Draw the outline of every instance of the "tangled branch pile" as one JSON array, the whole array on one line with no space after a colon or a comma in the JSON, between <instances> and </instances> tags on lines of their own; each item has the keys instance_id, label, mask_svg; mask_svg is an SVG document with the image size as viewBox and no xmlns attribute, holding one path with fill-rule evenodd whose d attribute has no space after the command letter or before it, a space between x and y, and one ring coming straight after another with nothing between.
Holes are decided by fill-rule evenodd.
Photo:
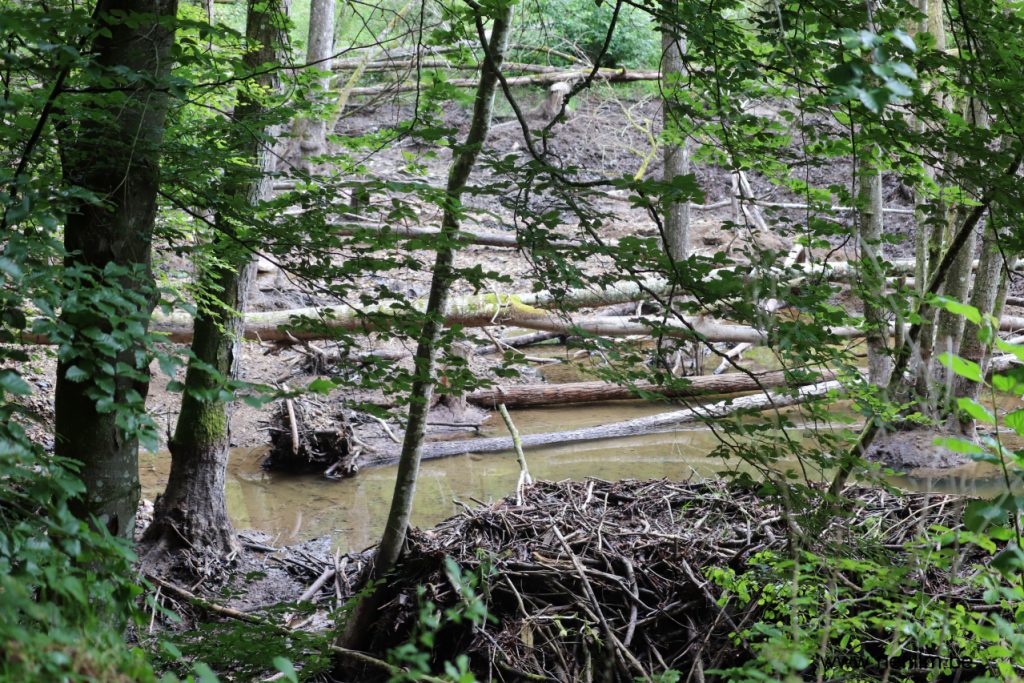
<instances>
[{"instance_id":1,"label":"tangled branch pile","mask_svg":"<svg viewBox=\"0 0 1024 683\"><path fill-rule=\"evenodd\" d=\"M945 569L917 569L908 546L934 525L958 529L963 512L962 499L924 494L896 495L876 488L849 491L853 504L847 513L815 525L816 512L793 513L781 502L724 484L593 480L586 482L539 483L529 488L522 507L508 500L458 515L430 530L414 532L395 584L398 591L381 615L373 641L381 652L422 631L422 605L432 603L449 617L432 636L435 665L466 653L479 680L646 681L669 669L682 672L682 679L709 680L715 670L744 664L757 654L751 624L767 619L788 627L792 614L786 612L789 570L781 570L778 585L786 587L777 619L765 611L772 608L763 585L751 587L752 599L741 600L720 581L709 580L709 568L740 575L772 552L779 558L820 556L904 567L890 593L900 598L921 590L933 604L969 605L980 596L955 579L979 558L959 548L961 561ZM833 591L862 592L854 601L866 633L859 657L869 654L881 667L895 664L883 632L870 639L869 603L885 591L864 588L875 570L852 567L847 562L821 581ZM450 556L466 575L478 574L482 587L476 590L491 616L487 621L451 618L468 599L465 585L452 576ZM842 667L850 649L842 645L820 654L817 666ZM916 656L903 652L896 663L905 672L923 664L906 660ZM814 570L803 568L807 587L815 584ZM826 612L827 595L810 607Z\"/></svg>"}]
</instances>

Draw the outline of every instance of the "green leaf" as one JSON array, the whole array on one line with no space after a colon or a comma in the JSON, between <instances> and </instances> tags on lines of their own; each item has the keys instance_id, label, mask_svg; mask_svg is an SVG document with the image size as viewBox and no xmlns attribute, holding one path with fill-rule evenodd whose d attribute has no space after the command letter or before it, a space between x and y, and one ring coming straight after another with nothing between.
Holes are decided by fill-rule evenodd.
<instances>
[{"instance_id":1,"label":"green leaf","mask_svg":"<svg viewBox=\"0 0 1024 683\"><path fill-rule=\"evenodd\" d=\"M975 307L950 299L940 296L939 300L942 307L949 312L955 315L960 315L976 325L980 325L982 318L980 311Z\"/></svg>"},{"instance_id":2,"label":"green leaf","mask_svg":"<svg viewBox=\"0 0 1024 683\"><path fill-rule=\"evenodd\" d=\"M219 683L219 679L209 666L202 662L197 662L194 666L194 670L198 683Z\"/></svg>"},{"instance_id":3,"label":"green leaf","mask_svg":"<svg viewBox=\"0 0 1024 683\"><path fill-rule=\"evenodd\" d=\"M335 388L334 382L324 378L318 378L309 383L308 390L312 392L326 395Z\"/></svg>"},{"instance_id":4,"label":"green leaf","mask_svg":"<svg viewBox=\"0 0 1024 683\"><path fill-rule=\"evenodd\" d=\"M298 683L297 673L290 660L280 656L278 656L273 659L273 666L283 675L284 679L293 683Z\"/></svg>"},{"instance_id":5,"label":"green leaf","mask_svg":"<svg viewBox=\"0 0 1024 683\"><path fill-rule=\"evenodd\" d=\"M1005 416L1004 421L1016 434L1024 436L1024 409L1020 409L1010 413Z\"/></svg>"},{"instance_id":6,"label":"green leaf","mask_svg":"<svg viewBox=\"0 0 1024 683\"><path fill-rule=\"evenodd\" d=\"M912 52L917 52L917 47L913 37L899 29L893 31L891 35L899 41L905 47Z\"/></svg>"},{"instance_id":7,"label":"green leaf","mask_svg":"<svg viewBox=\"0 0 1024 683\"><path fill-rule=\"evenodd\" d=\"M964 513L964 526L970 531L978 533L983 532L987 529L1004 523L1007 518L1007 512L1004 507L997 503L987 500L973 500L967 503Z\"/></svg>"},{"instance_id":8,"label":"green leaf","mask_svg":"<svg viewBox=\"0 0 1024 683\"><path fill-rule=\"evenodd\" d=\"M1002 374L993 374L991 381L993 386L998 392L1009 393L1019 395L1024 395L1024 384L1011 376Z\"/></svg>"},{"instance_id":9,"label":"green leaf","mask_svg":"<svg viewBox=\"0 0 1024 683\"><path fill-rule=\"evenodd\" d=\"M984 383L984 381L980 367L977 363L963 359L951 353L944 353L939 356L939 360L943 365L956 374L979 383Z\"/></svg>"},{"instance_id":10,"label":"green leaf","mask_svg":"<svg viewBox=\"0 0 1024 683\"><path fill-rule=\"evenodd\" d=\"M1012 354L1024 363L1024 345L1009 343L997 338L995 341L997 347L1001 350L1007 353Z\"/></svg>"},{"instance_id":11,"label":"green leaf","mask_svg":"<svg viewBox=\"0 0 1024 683\"><path fill-rule=\"evenodd\" d=\"M1001 552L994 557L990 565L1006 576L1012 576L1020 573L1024 568L1024 553L1016 544L1008 546Z\"/></svg>"},{"instance_id":12,"label":"green leaf","mask_svg":"<svg viewBox=\"0 0 1024 683\"><path fill-rule=\"evenodd\" d=\"M957 399L957 404L960 410L966 413L975 420L994 425L995 423L995 417L983 406L973 399L962 397Z\"/></svg>"},{"instance_id":13,"label":"green leaf","mask_svg":"<svg viewBox=\"0 0 1024 683\"><path fill-rule=\"evenodd\" d=\"M77 366L73 365L68 368L65 373L65 378L72 382L81 382L89 378L89 373Z\"/></svg>"},{"instance_id":14,"label":"green leaf","mask_svg":"<svg viewBox=\"0 0 1024 683\"><path fill-rule=\"evenodd\" d=\"M13 370L2 370L0 373L0 389L8 393L15 395L29 395L32 391L30 385L22 378L20 374Z\"/></svg>"},{"instance_id":15,"label":"green leaf","mask_svg":"<svg viewBox=\"0 0 1024 683\"><path fill-rule=\"evenodd\" d=\"M988 452L977 444L967 439L956 437L946 437L942 438L936 438L933 442L934 445L940 446L950 451L958 453L984 455Z\"/></svg>"}]
</instances>

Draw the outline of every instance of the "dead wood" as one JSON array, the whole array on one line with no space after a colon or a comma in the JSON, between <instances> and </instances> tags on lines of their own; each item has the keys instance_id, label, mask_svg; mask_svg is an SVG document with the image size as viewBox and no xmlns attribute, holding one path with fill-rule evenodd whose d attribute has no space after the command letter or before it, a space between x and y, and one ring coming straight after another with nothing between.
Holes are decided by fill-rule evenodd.
<instances>
[{"instance_id":1,"label":"dead wood","mask_svg":"<svg viewBox=\"0 0 1024 683\"><path fill-rule=\"evenodd\" d=\"M837 381L829 381L802 387L795 393L766 392L754 395L728 399L712 404L604 425L550 433L525 435L521 437L523 449L587 441L617 438L670 431L683 424L722 418L743 410L758 411L786 407L834 392L843 392L843 386ZM426 443L422 448L422 459L436 459L469 453L493 453L513 450L513 441L510 436ZM396 463L398 455L394 450L365 456L365 465L384 466Z\"/></svg>"},{"instance_id":2,"label":"dead wood","mask_svg":"<svg viewBox=\"0 0 1024 683\"><path fill-rule=\"evenodd\" d=\"M778 387L783 385L802 386L819 381L834 379L835 373L826 372L816 379L811 376L795 378L782 371L777 371L753 376L743 373L690 377L686 386L665 387L648 383L638 383L630 386L601 381L593 381L558 384L502 386L474 391L466 397L469 402L482 407L493 408L501 403L511 408L522 408L552 405L563 405L632 399L648 395L669 398L687 397L714 394L730 394Z\"/></svg>"},{"instance_id":3,"label":"dead wood","mask_svg":"<svg viewBox=\"0 0 1024 683\"><path fill-rule=\"evenodd\" d=\"M938 526L961 529L964 500L931 494L895 495L879 488L848 491L854 501L849 514L817 525L813 516L746 489L715 483L592 480L580 482L540 482L525 488L521 505L512 496L495 504L467 510L426 531L412 530L406 552L392 576L396 596L382 609L369 636L372 652L383 652L416 633L419 604L429 601L439 610L464 608L467 598L448 558L465 574L479 577L489 616L487 621L446 620L435 634L431 659L438 666L465 654L478 680L634 681L655 679L669 668L679 671L714 669L743 663L754 654L743 630L763 618L764 601L737 599L734 593L705 577L712 567L744 571L753 557L770 553L785 557L794 543L807 552L823 556L858 557L861 537L871 537L879 547L898 549L909 543L921 544L918 533ZM911 552L904 559L896 550L888 561L908 567L907 587L950 609L969 607L980 598L980 588L964 590L954 571L916 568ZM871 679L880 679L886 666L899 663L879 656L877 670L858 672ZM822 654L827 667L848 651L832 647ZM972 548L964 567L981 560L981 552ZM595 674L599 666L608 666L607 677Z\"/></svg>"},{"instance_id":4,"label":"dead wood","mask_svg":"<svg viewBox=\"0 0 1024 683\"><path fill-rule=\"evenodd\" d=\"M548 86L556 83L583 79L592 73L588 68L556 71L533 75L511 76L504 78L508 86ZM609 83L617 83L643 81L658 81L661 74L657 71L639 71L623 69L600 69L594 77L597 80ZM374 86L354 87L348 90L350 95L367 96L415 91L422 89L422 84L413 81L393 83ZM445 82L448 86L465 88L476 87L479 79L471 78L463 79L451 79Z\"/></svg>"},{"instance_id":5,"label":"dead wood","mask_svg":"<svg viewBox=\"0 0 1024 683\"><path fill-rule=\"evenodd\" d=\"M271 448L263 464L266 469L296 473L321 473L329 470L337 476L353 476L358 470L357 458L358 452L351 441L352 431L343 414L332 414L323 410L308 399L284 399L279 401L271 420L270 432Z\"/></svg>"}]
</instances>

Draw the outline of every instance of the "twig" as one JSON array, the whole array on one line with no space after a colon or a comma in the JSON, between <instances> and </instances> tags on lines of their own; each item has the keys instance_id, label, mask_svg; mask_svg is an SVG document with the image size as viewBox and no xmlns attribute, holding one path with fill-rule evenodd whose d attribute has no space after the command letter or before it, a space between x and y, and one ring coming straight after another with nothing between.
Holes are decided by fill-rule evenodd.
<instances>
[{"instance_id":1,"label":"twig","mask_svg":"<svg viewBox=\"0 0 1024 683\"><path fill-rule=\"evenodd\" d=\"M516 453L520 471L519 479L516 488L516 495L517 505L523 505L523 493L526 486L531 485L533 481L529 471L520 436L518 431L504 403L499 403L498 409L507 428L511 436L514 449Z\"/></svg>"}]
</instances>

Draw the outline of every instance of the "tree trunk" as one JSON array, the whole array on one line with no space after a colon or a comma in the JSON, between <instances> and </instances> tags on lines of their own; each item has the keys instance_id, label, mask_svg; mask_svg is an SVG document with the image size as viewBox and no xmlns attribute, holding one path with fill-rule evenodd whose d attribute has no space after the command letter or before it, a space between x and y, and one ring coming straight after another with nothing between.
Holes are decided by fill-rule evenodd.
<instances>
[{"instance_id":1,"label":"tree trunk","mask_svg":"<svg viewBox=\"0 0 1024 683\"><path fill-rule=\"evenodd\" d=\"M671 20L678 12L678 0L664 0L663 9L669 19L661 28L662 40L663 137L663 181L670 182L677 177L687 175L690 171L689 152L686 137L678 130L682 115L675 103L673 93L686 79L686 67L683 59L686 49L685 37L678 35L679 25ZM690 213L689 200L665 202L663 236L667 253L674 262L686 259L689 254Z\"/></svg>"},{"instance_id":2,"label":"tree trunk","mask_svg":"<svg viewBox=\"0 0 1024 683\"><path fill-rule=\"evenodd\" d=\"M831 391L841 392L845 389L839 381L829 381L803 387L795 392L763 393L737 398L732 398L708 405L633 419L611 424L565 431L521 436L521 445L526 448L641 435L669 431L682 424L720 419L741 410L771 410L798 404L814 397L823 396ZM456 441L433 442L422 446L423 459L436 459L468 453L490 453L513 450L513 441L511 437L494 437ZM370 464L377 464L374 459L387 458L387 455L371 456Z\"/></svg>"},{"instance_id":3,"label":"tree trunk","mask_svg":"<svg viewBox=\"0 0 1024 683\"><path fill-rule=\"evenodd\" d=\"M471 172L489 131L499 70L505 53L513 5L509 4L494 20L489 38L484 35L484 16L478 15L476 19L485 58L475 99L470 129L464 142L457 150L449 173L444 200L441 247L437 251L428 302L414 360L414 379L410 397L410 406L390 511L383 536L375 557L369 580L378 580L390 572L404 547L411 514L428 414L435 381L436 355L454 276L455 249L451 237L458 233L462 198ZM368 628L383 597L379 588L357 604L339 639L340 645L358 649L368 637Z\"/></svg>"},{"instance_id":4,"label":"tree trunk","mask_svg":"<svg viewBox=\"0 0 1024 683\"><path fill-rule=\"evenodd\" d=\"M336 0L311 0L307 41L307 63L317 70L327 74L317 82L316 98L330 94L330 75L334 49ZM327 150L327 123L325 118L321 116L297 118L292 131L293 138L298 141L300 155L303 160L324 154ZM305 170L310 173L315 173L317 169L310 164Z\"/></svg>"},{"instance_id":5,"label":"tree trunk","mask_svg":"<svg viewBox=\"0 0 1024 683\"><path fill-rule=\"evenodd\" d=\"M502 403L510 408L518 408L554 405L567 405L606 401L637 399L641 392L667 398L688 397L712 394L727 394L761 390L785 385L800 386L825 379L834 379L834 373L828 372L817 378L808 377L803 381L787 383L786 372L776 371L753 376L743 373L689 377L686 386L667 387L644 383L629 386L600 381L580 382L546 385L526 385L489 388L473 392L466 397L468 402L482 407L493 408Z\"/></svg>"},{"instance_id":6,"label":"tree trunk","mask_svg":"<svg viewBox=\"0 0 1024 683\"><path fill-rule=\"evenodd\" d=\"M966 302L971 289L971 277L973 260L978 231L974 231L953 264L943 288L943 295L960 302ZM940 310L936 325L936 349L938 353L959 353L964 333L965 321L964 317L945 310ZM976 128L986 128L988 124L987 112L978 105L968 102L964 104L967 110L965 116ZM946 386L948 390L946 399L951 402L955 395L953 388L955 381L955 375L943 368L940 375L941 385ZM958 224L971 210L962 206L955 212Z\"/></svg>"},{"instance_id":7,"label":"tree trunk","mask_svg":"<svg viewBox=\"0 0 1024 683\"><path fill-rule=\"evenodd\" d=\"M912 351L918 343L929 306L927 302L929 297L937 294L948 279L948 274L953 262L958 256L972 236L983 216L992 204L996 195L996 187L990 187L983 196L979 205L973 208L955 232L941 259L936 260L936 266L922 297L918 300L915 312L918 321L911 325L906 340L897 347L888 390L891 395L902 381L912 355ZM848 479L876 437L881 427L878 420L869 420L855 445L839 459L836 473L829 488L829 495L840 496ZM1024 159L1024 150L1016 154L1004 172L1004 177L1011 178L1016 176Z\"/></svg>"},{"instance_id":8,"label":"tree trunk","mask_svg":"<svg viewBox=\"0 0 1024 683\"><path fill-rule=\"evenodd\" d=\"M983 315L993 314L999 317L1006 294L1006 269L1000 243L997 221L990 214L981 245L980 265L975 276L970 303ZM958 355L981 366L983 376L987 370L990 346L979 338L979 326L966 320ZM958 375L953 380L953 397L977 399L981 384ZM962 413L955 422L963 434L971 436L975 434L976 422Z\"/></svg>"},{"instance_id":9,"label":"tree trunk","mask_svg":"<svg viewBox=\"0 0 1024 683\"><path fill-rule=\"evenodd\" d=\"M880 387L887 386L891 369L891 361L888 347L889 331L885 307L880 300L884 288L885 274L881 265L883 257L881 246L883 227L882 200L882 174L872 161L864 160L859 167L860 200L859 233L858 237L862 271L863 300L868 358L869 382Z\"/></svg>"},{"instance_id":10,"label":"tree trunk","mask_svg":"<svg viewBox=\"0 0 1024 683\"><path fill-rule=\"evenodd\" d=\"M88 118L62 148L62 161L67 182L98 197L100 202L80 201L67 218L64 235L67 269L88 268L103 288L140 295L134 304L144 322L157 302L151 265L151 243L157 205L161 149L168 99L159 86L172 67L173 22L177 12L177 0L101 0L97 13L102 30L97 32L92 47L97 63L108 69L112 85L124 85L125 91L106 100L106 109L85 114ZM76 346L99 354L84 331L110 331L110 320L96 312L77 312L67 305L60 317L74 329L71 345L61 349L57 372L55 404L56 454L83 462L81 474L86 490L73 506L79 516L93 515L114 534L129 537L133 532L140 487L138 476L138 436L118 426L117 410L129 404L143 411L148 386L148 364L139 341L127 343L115 356L102 359L113 365L124 363L133 370L134 379L121 372L112 377L96 370L82 381L70 381L66 373L87 355L73 351ZM132 268L131 276L106 277L103 269L114 265ZM122 11L138 21L105 21ZM126 77L112 70L123 67L131 73Z\"/></svg>"},{"instance_id":11,"label":"tree trunk","mask_svg":"<svg viewBox=\"0 0 1024 683\"><path fill-rule=\"evenodd\" d=\"M217 215L209 271L199 273L200 285L216 299L214 304L200 309L195 321L192 347L181 410L169 447L173 458L167 488L155 506L154 518L144 538L161 549L186 548L214 559L228 557L240 551L226 508L224 484L230 441L229 405L217 397L223 381L237 376L247 294L255 274L255 263L250 252L240 246L235 238L237 220L221 212ZM253 207L270 197L271 156L261 138L250 133L250 126L257 125L266 107L242 89L234 112L240 134L230 143L235 154L253 163L254 169L235 164L226 169L221 192L228 198L238 197ZM250 48L243 58L246 66L254 72L275 60L282 9L277 3L249 1L245 35ZM261 92L278 86L272 72L263 72L253 78Z\"/></svg>"},{"instance_id":12,"label":"tree trunk","mask_svg":"<svg viewBox=\"0 0 1024 683\"><path fill-rule=\"evenodd\" d=\"M940 256L944 231L934 218L923 209L924 202L920 192L915 192L915 211L916 219L915 248L917 267L915 274L919 299L924 296L925 289ZM935 323L937 312L933 309L926 309L913 368L916 395L922 398L932 395L933 362L935 337ZM919 31L931 34L935 50L940 53L945 51L947 42L944 21L942 0L919 0L919 8L922 14ZM924 170L930 180L935 180L935 168L927 163ZM937 106L945 106L945 94L939 92L934 94ZM947 212L943 203L937 203L933 211L940 216ZM915 120L915 125L923 134L924 128L921 122Z\"/></svg>"}]
</instances>

